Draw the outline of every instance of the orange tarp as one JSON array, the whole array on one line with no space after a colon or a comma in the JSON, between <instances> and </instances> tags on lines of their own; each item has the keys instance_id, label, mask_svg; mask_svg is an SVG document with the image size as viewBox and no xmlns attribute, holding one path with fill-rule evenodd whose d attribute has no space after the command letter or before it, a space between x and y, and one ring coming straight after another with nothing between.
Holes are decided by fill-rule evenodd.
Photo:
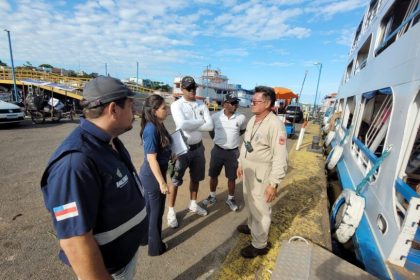
<instances>
[{"instance_id":1,"label":"orange tarp","mask_svg":"<svg viewBox=\"0 0 420 280\"><path fill-rule=\"evenodd\" d=\"M287 88L279 87L274 87L274 90L276 95L276 99L282 99L289 100L294 98L298 98L298 95L294 93L293 92L293 91Z\"/></svg>"}]
</instances>

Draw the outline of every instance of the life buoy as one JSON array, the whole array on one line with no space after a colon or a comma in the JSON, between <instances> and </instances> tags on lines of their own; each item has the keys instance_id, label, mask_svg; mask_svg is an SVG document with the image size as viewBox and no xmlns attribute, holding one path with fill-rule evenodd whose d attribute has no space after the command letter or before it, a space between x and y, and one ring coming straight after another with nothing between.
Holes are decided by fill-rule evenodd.
<instances>
[{"instance_id":1,"label":"life buoy","mask_svg":"<svg viewBox=\"0 0 420 280\"><path fill-rule=\"evenodd\" d=\"M345 243L353 236L355 231L360 223L363 216L363 212L365 207L365 199L361 196L357 195L355 191L348 189L344 189L335 202L332 208L330 220L333 231L333 237L341 243Z\"/></svg>"},{"instance_id":2,"label":"life buoy","mask_svg":"<svg viewBox=\"0 0 420 280\"><path fill-rule=\"evenodd\" d=\"M331 151L327 158L327 168L330 170L332 170L337 164L340 160L342 156L343 152L343 147L339 145L336 145Z\"/></svg>"},{"instance_id":3,"label":"life buoy","mask_svg":"<svg viewBox=\"0 0 420 280\"><path fill-rule=\"evenodd\" d=\"M332 141L335 137L335 131L329 131L326 138L324 143L325 147L328 147L331 143Z\"/></svg>"}]
</instances>

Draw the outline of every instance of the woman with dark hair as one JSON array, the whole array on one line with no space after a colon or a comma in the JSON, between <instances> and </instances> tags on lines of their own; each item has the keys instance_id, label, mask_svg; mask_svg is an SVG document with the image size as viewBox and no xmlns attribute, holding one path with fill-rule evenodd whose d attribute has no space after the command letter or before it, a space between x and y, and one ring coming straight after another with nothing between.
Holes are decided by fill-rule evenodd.
<instances>
[{"instance_id":1,"label":"woman with dark hair","mask_svg":"<svg viewBox=\"0 0 420 280\"><path fill-rule=\"evenodd\" d=\"M148 252L149 256L157 256L163 254L167 249L166 244L162 242L161 231L162 233L162 217L164 212L166 196L168 189L166 181L166 174L168 166L168 162L171 156L171 137L163 123L167 116L167 107L164 101L164 98L158 95L151 95L145 101L141 117L141 125L140 136L143 142L145 159L143 164L140 169L139 177L145 190L146 207L149 221L148 238Z\"/></svg>"}]
</instances>

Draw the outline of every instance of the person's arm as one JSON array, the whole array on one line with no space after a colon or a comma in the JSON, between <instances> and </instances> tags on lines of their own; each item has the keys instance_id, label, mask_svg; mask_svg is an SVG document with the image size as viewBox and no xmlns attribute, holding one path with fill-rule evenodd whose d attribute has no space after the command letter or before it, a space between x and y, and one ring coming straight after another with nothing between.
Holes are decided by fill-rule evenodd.
<instances>
[{"instance_id":1,"label":"person's arm","mask_svg":"<svg viewBox=\"0 0 420 280\"><path fill-rule=\"evenodd\" d=\"M272 131L272 133L268 135L271 137L270 144L273 155L270 177L269 178L270 185L266 187L265 197L267 202L271 202L275 197L278 189L273 186L275 185L279 186L281 179L285 177L287 169L287 154L286 141L287 137L284 125L281 121L277 121L272 122L270 131Z\"/></svg>"},{"instance_id":2,"label":"person's arm","mask_svg":"<svg viewBox=\"0 0 420 280\"><path fill-rule=\"evenodd\" d=\"M157 160L157 155L156 153L150 154L148 152L147 157L147 159L149 163L151 169L154 176L158 182L160 187L160 191L164 194L168 193L168 187L161 172L159 164Z\"/></svg>"},{"instance_id":3,"label":"person's arm","mask_svg":"<svg viewBox=\"0 0 420 280\"><path fill-rule=\"evenodd\" d=\"M181 105L175 102L171 104L171 113L174 121L177 128L187 131L192 131L196 130L206 122L202 119L196 119L190 118L192 119L186 119L182 111Z\"/></svg>"},{"instance_id":4,"label":"person's arm","mask_svg":"<svg viewBox=\"0 0 420 280\"><path fill-rule=\"evenodd\" d=\"M90 231L82 235L72 237L65 239L60 239L60 245L67 257L69 261L72 268L76 274L79 279L92 279L92 280L96 279L100 280L105 279L112 279L111 275L107 271L104 264L101 253L91 231Z\"/></svg>"},{"instance_id":5,"label":"person's arm","mask_svg":"<svg viewBox=\"0 0 420 280\"><path fill-rule=\"evenodd\" d=\"M203 104L200 109L202 110L203 117L205 122L199 127L199 131L209 131L213 130L214 126L213 125L213 121L211 117L210 113L207 107Z\"/></svg>"}]
</instances>

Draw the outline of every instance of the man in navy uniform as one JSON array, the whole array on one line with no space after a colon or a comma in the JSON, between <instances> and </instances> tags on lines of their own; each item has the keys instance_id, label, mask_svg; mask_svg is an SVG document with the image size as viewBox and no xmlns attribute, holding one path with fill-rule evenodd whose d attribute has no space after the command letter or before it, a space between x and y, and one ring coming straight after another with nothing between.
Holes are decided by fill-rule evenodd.
<instances>
[{"instance_id":1,"label":"man in navy uniform","mask_svg":"<svg viewBox=\"0 0 420 280\"><path fill-rule=\"evenodd\" d=\"M118 136L131 129L134 118L133 99L136 95L120 81L111 77L100 76L87 83L83 91L82 104L85 116L78 127L65 139L52 156L42 177L41 184L45 204L52 216L53 222L61 248L59 256L63 262L70 265L79 279L132 279L135 272L138 246L147 240L147 219L142 187L140 183L128 152Z\"/></svg>"}]
</instances>

